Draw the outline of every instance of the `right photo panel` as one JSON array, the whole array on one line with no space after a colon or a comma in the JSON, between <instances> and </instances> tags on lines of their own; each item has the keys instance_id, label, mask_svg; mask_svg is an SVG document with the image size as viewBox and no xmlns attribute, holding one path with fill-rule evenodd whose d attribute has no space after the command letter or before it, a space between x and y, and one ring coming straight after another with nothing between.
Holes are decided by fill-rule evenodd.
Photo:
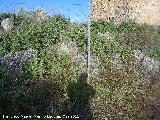
<instances>
[{"instance_id":1,"label":"right photo panel","mask_svg":"<svg viewBox=\"0 0 160 120\"><path fill-rule=\"evenodd\" d=\"M99 120L101 119L106 120L160 120L160 53L160 0L92 0L92 5L91 3L92 10L90 18L91 20L90 24L91 40L91 72L90 83L95 87L96 93L92 100L92 104L94 107L93 111L94 119Z\"/></svg>"}]
</instances>

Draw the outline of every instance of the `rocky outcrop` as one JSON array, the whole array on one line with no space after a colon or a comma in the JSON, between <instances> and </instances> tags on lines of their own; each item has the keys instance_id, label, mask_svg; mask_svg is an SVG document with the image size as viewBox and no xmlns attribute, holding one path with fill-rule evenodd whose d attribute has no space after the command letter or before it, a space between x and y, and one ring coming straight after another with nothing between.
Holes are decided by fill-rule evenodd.
<instances>
[{"instance_id":1,"label":"rocky outcrop","mask_svg":"<svg viewBox=\"0 0 160 120\"><path fill-rule=\"evenodd\" d=\"M23 74L25 70L26 66L26 63L30 60L36 57L37 55L37 51L35 50L30 49L30 50L23 51L14 53L15 54L11 53L10 53L6 55L0 60L1 64L0 64L3 69L5 69L8 74L12 76L18 76Z\"/></svg>"},{"instance_id":2,"label":"rocky outcrop","mask_svg":"<svg viewBox=\"0 0 160 120\"><path fill-rule=\"evenodd\" d=\"M87 66L87 54L84 53L79 51L77 45L73 42L66 42L65 44L65 42L61 44L58 50L58 51L60 54L64 53L68 53L71 57L72 60L76 67L79 66L79 68L82 72L86 72ZM98 60L99 59L93 56L91 56L91 74L94 75L98 75L99 73L99 69L100 61Z\"/></svg>"},{"instance_id":3,"label":"rocky outcrop","mask_svg":"<svg viewBox=\"0 0 160 120\"><path fill-rule=\"evenodd\" d=\"M6 18L2 20L1 25L6 31L11 30L12 29L14 24L12 19L10 18Z\"/></svg>"},{"instance_id":4,"label":"rocky outcrop","mask_svg":"<svg viewBox=\"0 0 160 120\"><path fill-rule=\"evenodd\" d=\"M160 62L156 60L155 60L152 58L145 56L144 53L143 53L139 50L135 50L133 51L134 55L134 56L136 60L136 62L141 64L147 68L148 70L153 71L159 71L160 69Z\"/></svg>"},{"instance_id":5,"label":"rocky outcrop","mask_svg":"<svg viewBox=\"0 0 160 120\"><path fill-rule=\"evenodd\" d=\"M139 50L133 50L133 55L135 59L136 64L135 62L135 64L144 66L145 67L150 71L160 71L160 62L156 60L154 60L154 59L147 56L145 56L145 54ZM121 68L122 64L122 60L121 59L120 54L115 54L111 56L111 62L113 66L113 67L117 67L118 69ZM114 41L115 41L114 36L107 32L108 33L98 33L99 37L104 37L107 42Z\"/></svg>"}]
</instances>

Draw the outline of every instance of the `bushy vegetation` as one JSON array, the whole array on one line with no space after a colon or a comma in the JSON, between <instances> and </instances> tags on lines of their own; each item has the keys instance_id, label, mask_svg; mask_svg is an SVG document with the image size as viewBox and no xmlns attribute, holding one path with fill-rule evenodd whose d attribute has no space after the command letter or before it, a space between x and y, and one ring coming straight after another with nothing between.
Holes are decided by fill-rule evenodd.
<instances>
[{"instance_id":1,"label":"bushy vegetation","mask_svg":"<svg viewBox=\"0 0 160 120\"><path fill-rule=\"evenodd\" d=\"M14 77L9 76L3 68L0 68L0 115L55 115L83 115L89 119L93 115L93 119L100 116L108 119L131 120L146 119L146 117L153 117L146 115L144 109L146 105L151 104L147 102L148 90L152 95L152 84L143 84L143 77L142 68L140 71L134 64L134 59L132 53L134 48L141 49L147 52L146 48L153 42L155 37L149 35L154 35L147 25L139 25L134 22L124 23L120 25L116 25L111 22L108 23L103 21L93 22L91 26L92 30L91 32L92 44L92 52L93 56L97 57L100 62L100 71L98 76L91 76L91 81L88 85L87 81L87 74L81 72L80 68L74 64L70 55L66 53L62 54L59 54L58 48L61 43L71 41L76 43L80 52L86 53L87 42L86 25L74 24L64 17L60 15L49 16L49 20L40 22L32 21L26 22L26 18L22 15L27 14L33 14L33 11L25 13L25 11L21 11L21 14L15 15L14 23L16 23L14 29L6 33L2 30L0 31L5 33L3 39L0 43L0 58L4 57L6 54L26 50L31 48L37 50L38 56L34 59L28 62L26 71L22 76ZM111 56L119 53L122 63L122 67L118 69L112 66ZM115 35L114 40L107 40L107 38L98 36L98 32L103 33L110 32L108 33ZM159 55L158 51L154 51L155 56L159 59ZM2 14L0 18L9 17L8 15ZM157 101L157 94L154 94L154 97ZM159 32L155 35L158 39ZM153 92L156 93L157 89Z\"/></svg>"}]
</instances>

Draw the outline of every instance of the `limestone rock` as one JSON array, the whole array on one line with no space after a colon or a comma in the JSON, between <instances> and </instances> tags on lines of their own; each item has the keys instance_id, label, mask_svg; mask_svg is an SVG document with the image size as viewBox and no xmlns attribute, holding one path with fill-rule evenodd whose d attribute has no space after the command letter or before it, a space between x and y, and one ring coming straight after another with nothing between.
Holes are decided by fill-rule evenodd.
<instances>
[{"instance_id":1,"label":"limestone rock","mask_svg":"<svg viewBox=\"0 0 160 120\"><path fill-rule=\"evenodd\" d=\"M136 60L137 64L140 63L148 69L148 70L153 71L159 71L160 67L160 62L156 60L155 60L152 58L145 56L143 52L142 54L142 52L138 50L134 50L134 56Z\"/></svg>"},{"instance_id":2,"label":"limestone rock","mask_svg":"<svg viewBox=\"0 0 160 120\"><path fill-rule=\"evenodd\" d=\"M154 59L149 57L145 57L143 63L143 65L147 67L149 70L154 71L159 71L160 66L160 62L155 60Z\"/></svg>"},{"instance_id":3,"label":"limestone rock","mask_svg":"<svg viewBox=\"0 0 160 120\"><path fill-rule=\"evenodd\" d=\"M72 60L76 67L79 66L79 69L82 69L83 72L86 71L87 67L87 54L79 51L77 45L73 42L68 42L66 43L62 43L59 48L58 51L61 55L63 53L65 52L69 54L71 56ZM92 56L91 57L91 62L90 60L91 64L91 74L93 75L97 75L99 72L99 68L98 68L100 64L100 62L96 57Z\"/></svg>"},{"instance_id":4,"label":"limestone rock","mask_svg":"<svg viewBox=\"0 0 160 120\"><path fill-rule=\"evenodd\" d=\"M5 30L11 30L12 29L14 24L12 19L10 18L6 18L2 20L1 25Z\"/></svg>"},{"instance_id":5,"label":"limestone rock","mask_svg":"<svg viewBox=\"0 0 160 120\"><path fill-rule=\"evenodd\" d=\"M14 76L18 76L23 74L25 70L26 66L26 63L30 60L36 57L37 55L37 51L35 50L29 49L31 50L22 51L14 53L16 54L10 53L6 55L0 60L1 64L1 67L5 69L9 75Z\"/></svg>"}]
</instances>

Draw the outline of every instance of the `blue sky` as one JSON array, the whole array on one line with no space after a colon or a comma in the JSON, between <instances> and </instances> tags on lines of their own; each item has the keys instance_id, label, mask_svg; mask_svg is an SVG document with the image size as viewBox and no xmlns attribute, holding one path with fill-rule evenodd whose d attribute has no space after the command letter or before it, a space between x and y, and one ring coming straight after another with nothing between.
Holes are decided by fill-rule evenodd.
<instances>
[{"instance_id":1,"label":"blue sky","mask_svg":"<svg viewBox=\"0 0 160 120\"><path fill-rule=\"evenodd\" d=\"M39 7L43 7L45 9L51 14L54 12L56 13L60 13L71 19L71 21L76 21L80 22L83 21L87 21L88 11L88 0L0 0L0 12L5 12L7 11L16 13L18 10L18 9L23 7L24 8L27 10L33 10Z\"/></svg>"}]
</instances>

